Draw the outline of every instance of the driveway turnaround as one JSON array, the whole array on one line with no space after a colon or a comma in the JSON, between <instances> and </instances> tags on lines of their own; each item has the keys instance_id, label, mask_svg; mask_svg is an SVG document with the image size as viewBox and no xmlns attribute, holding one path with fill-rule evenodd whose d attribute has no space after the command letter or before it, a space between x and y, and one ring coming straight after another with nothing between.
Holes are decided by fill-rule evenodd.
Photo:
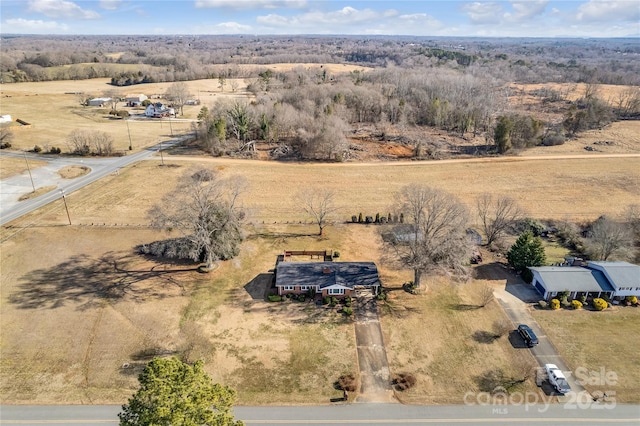
<instances>
[{"instance_id":1,"label":"driveway turnaround","mask_svg":"<svg viewBox=\"0 0 640 426\"><path fill-rule=\"evenodd\" d=\"M396 402L391 385L391 378L378 315L376 299L370 289L356 290L355 307L355 329L357 350L361 384L360 389L355 401L361 403L392 403Z\"/></svg>"}]
</instances>

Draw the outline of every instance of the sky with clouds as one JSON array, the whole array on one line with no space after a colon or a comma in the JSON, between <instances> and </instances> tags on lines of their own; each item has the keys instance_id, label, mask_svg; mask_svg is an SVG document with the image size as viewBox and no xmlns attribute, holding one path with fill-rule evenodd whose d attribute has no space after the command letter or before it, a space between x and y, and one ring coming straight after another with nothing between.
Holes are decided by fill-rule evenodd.
<instances>
[{"instance_id":1,"label":"sky with clouds","mask_svg":"<svg viewBox=\"0 0 640 426\"><path fill-rule=\"evenodd\" d=\"M615 1L595 0L446 1L424 0L420 1L262 0L102 0L81 1L60 0L0 0L0 33L39 34L330 34L510 37L640 37L640 2L636 0Z\"/></svg>"}]
</instances>

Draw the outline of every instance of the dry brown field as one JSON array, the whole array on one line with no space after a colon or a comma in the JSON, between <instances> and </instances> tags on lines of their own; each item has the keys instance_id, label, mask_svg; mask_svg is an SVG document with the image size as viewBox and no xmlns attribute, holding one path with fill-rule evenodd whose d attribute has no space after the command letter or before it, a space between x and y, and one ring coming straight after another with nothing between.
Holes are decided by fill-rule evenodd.
<instances>
[{"instance_id":1,"label":"dry brown field","mask_svg":"<svg viewBox=\"0 0 640 426\"><path fill-rule=\"evenodd\" d=\"M562 309L557 311L537 310L533 312L536 321L542 326L562 355L570 368L575 372L577 368L581 368L594 375L592 379L583 384L588 392L605 392L620 403L640 403L640 362L637 356L637 347L633 344L635 329L640 322L640 308L615 306L601 312L582 310L575 311ZM615 373L615 380L606 381L606 374Z\"/></svg>"},{"instance_id":2,"label":"dry brown field","mask_svg":"<svg viewBox=\"0 0 640 426\"><path fill-rule=\"evenodd\" d=\"M276 255L286 249L336 249L342 254L341 260L372 260L378 263L384 285L397 288L411 277L408 271L397 270L386 261L376 226L343 224L353 214L386 214L393 205L393 193L408 183L421 182L447 190L472 207L474 197L485 190L512 195L535 217L592 219L603 213L615 215L637 199L640 191L640 157L553 159L512 158L418 163L303 164L166 156L164 167L156 160L141 162L67 196L73 226L67 226L63 203L55 202L0 230L1 298L0 397L6 403L121 403L135 387L137 372L152 355L177 354L189 360L204 358L214 379L237 387L242 404L325 403L337 394L331 385L339 373L357 371L353 325L339 314L305 304L274 304L254 299L245 286L272 269ZM472 287L443 285L420 297L394 291L391 300L409 315L382 316L391 365L395 372L414 370L421 382L416 389L400 397L407 402L459 403L465 391L477 389L476 376L487 368L500 365L508 372L516 361L506 341L490 345L460 341L451 347L447 344L453 332L465 337L478 328L487 328L503 315L496 305L481 310L457 311L442 300L472 303ZM199 274L192 265L159 263L135 255L132 247L166 237L165 233L146 229L148 208L174 187L178 176L195 166L213 167L224 176L242 175L249 184L241 202L249 213L241 255L209 274ZM307 220L294 200L297 193L320 187L333 189L342 211L324 238L316 238L314 225L298 223ZM458 361L470 374L445 386L444 372ZM418 327L431 331L418 341L409 338ZM416 360L428 362L428 368Z\"/></svg>"},{"instance_id":3,"label":"dry brown field","mask_svg":"<svg viewBox=\"0 0 640 426\"><path fill-rule=\"evenodd\" d=\"M114 141L114 146L117 151L128 151L130 133L133 150L136 151L171 138L172 133L176 135L191 131L193 122L202 106L214 104L220 98L233 99L247 98L246 83L240 79L237 92L233 93L228 85L222 93L217 80L199 80L186 82L193 96L201 100L201 105L184 106L184 115L170 121L163 119L120 120L111 118L108 114L109 107L88 107L80 105L80 96L73 93L82 92L96 97L115 87L108 84L109 79L94 79L90 80L0 84L0 114L10 114L13 120L20 119L26 121L31 126L12 126L14 137L12 144L13 149L26 150L38 145L46 151L52 147L59 147L65 152L69 152L67 140L70 133L76 129L87 129L109 133ZM142 85L115 88L121 95L143 93L149 96L155 95L161 96L172 83L154 83ZM143 114L144 108L127 108L121 102L117 108L129 110L131 114Z\"/></svg>"},{"instance_id":4,"label":"dry brown field","mask_svg":"<svg viewBox=\"0 0 640 426\"><path fill-rule=\"evenodd\" d=\"M472 209L475 197L485 191L513 196L532 217L585 220L604 214L616 216L640 198L640 156L619 155L640 153L640 122L616 122L605 129L592 131L559 147L537 147L512 157L424 162L379 162L332 164L288 163L166 155L164 168L156 159L136 164L66 197L73 225L68 227L63 202L55 202L0 229L1 295L0 400L10 403L122 403L135 387L137 373L151 356L175 354L191 361L202 357L214 379L238 388L241 404L325 403L338 394L332 385L339 374L357 371L353 325L337 312L297 303L272 304L256 299L248 290L273 267L276 255L286 249L339 249L342 260L372 260L379 264L383 284L396 289L411 277L408 271L396 270L381 247L378 227L344 224L353 215L387 214L394 209L394 193L408 183L425 183L453 193ZM414 372L420 381L415 389L399 396L408 403L461 403L464 392L477 389L476 377L488 368L501 367L512 372L519 360L505 338L488 346L467 338L477 329L490 330L492 322L505 316L495 303L483 309L463 311L454 309L454 304L472 303L477 282L461 285L433 282L429 293L417 297L393 290L382 320L392 372ZM148 229L147 210L171 190L182 173L196 166L212 167L224 176L241 175L249 182L241 203L248 213L245 239L240 256L209 274L199 274L191 264L162 264L134 254L134 246L166 237L165 233ZM82 91L99 95L108 79L3 85L0 112L32 123L32 127L15 130L14 148L64 146L67 135L75 128L88 128L111 133L119 150L129 147L126 122L109 119L96 108L80 107L77 96L64 93ZM321 187L333 190L341 210L324 238L319 239L295 200L297 193ZM135 151L170 137L171 129L166 121L128 121ZM217 80L187 82L206 105L224 97L246 97L243 80L238 93L220 92ZM24 171L24 161L0 157L2 179ZM125 93L163 93L170 83L122 88ZM573 367L582 363L569 340L559 347ZM590 365L597 365L598 344L579 346ZM460 365L467 374L451 382L444 374ZM192 124L173 121L174 133L187 131ZM607 368L626 369L625 361L614 357ZM194 119L201 106L185 107L185 117ZM616 142L596 145L597 152L586 152L583 147L601 141ZM621 387L629 394L635 386L626 382ZM627 343L622 337L613 343L625 348ZM451 334L468 337L451 343ZM624 321L615 325L631 333ZM571 335L580 333L577 322ZM559 327L549 332L562 335Z\"/></svg>"}]
</instances>

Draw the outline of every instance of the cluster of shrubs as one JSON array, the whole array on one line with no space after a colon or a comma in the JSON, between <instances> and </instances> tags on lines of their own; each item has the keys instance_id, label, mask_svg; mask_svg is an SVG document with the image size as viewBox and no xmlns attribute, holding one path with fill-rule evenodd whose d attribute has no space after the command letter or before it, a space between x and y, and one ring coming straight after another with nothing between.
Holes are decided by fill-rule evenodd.
<instances>
[{"instance_id":1,"label":"cluster of shrubs","mask_svg":"<svg viewBox=\"0 0 640 426\"><path fill-rule=\"evenodd\" d=\"M404 214L402 213L394 215L390 213L386 216L376 213L375 217L373 216L364 216L360 212L358 216L354 215L350 218L352 223L369 224L373 223L375 224L398 223L404 223Z\"/></svg>"},{"instance_id":2,"label":"cluster of shrubs","mask_svg":"<svg viewBox=\"0 0 640 426\"><path fill-rule=\"evenodd\" d=\"M409 373L398 373L393 376L392 383L396 389L396 390L401 391L407 390L415 386L417 382L415 376Z\"/></svg>"},{"instance_id":3,"label":"cluster of shrubs","mask_svg":"<svg viewBox=\"0 0 640 426\"><path fill-rule=\"evenodd\" d=\"M1 143L0 144L0 149L4 149L9 148L12 146L10 142L3 142Z\"/></svg>"},{"instance_id":4,"label":"cluster of shrubs","mask_svg":"<svg viewBox=\"0 0 640 426\"><path fill-rule=\"evenodd\" d=\"M274 294L271 294L267 297L270 302L279 302L288 300L302 302L306 302L307 300L307 295L303 294L295 294L289 293L287 294L282 296Z\"/></svg>"},{"instance_id":5,"label":"cluster of shrubs","mask_svg":"<svg viewBox=\"0 0 640 426\"><path fill-rule=\"evenodd\" d=\"M555 298L548 302L542 300L538 302L539 307L545 309L549 308L553 310L556 310L561 308L578 310L583 308L583 306L587 305L587 299L585 295L582 295L578 298L568 302L568 292L563 292L559 294L559 298ZM596 298L591 301L591 304L596 311L601 311L611 306L610 300L606 297ZM628 306L638 306L638 298L635 296L627 296L624 303Z\"/></svg>"},{"instance_id":6,"label":"cluster of shrubs","mask_svg":"<svg viewBox=\"0 0 640 426\"><path fill-rule=\"evenodd\" d=\"M333 385L337 388L341 390L351 392L355 392L357 387L357 380L354 374L350 373L349 374L341 375L338 379L338 381Z\"/></svg>"},{"instance_id":7,"label":"cluster of shrubs","mask_svg":"<svg viewBox=\"0 0 640 426\"><path fill-rule=\"evenodd\" d=\"M340 303L342 305L341 312L346 315L349 316L353 315L352 301L353 303L352 297L346 297L341 300L333 296L325 296L321 302L325 305L336 306ZM267 296L268 302L280 302L289 300L293 301L304 302L314 299L312 293L306 294L297 294L289 293L282 296L275 294L271 294Z\"/></svg>"},{"instance_id":8,"label":"cluster of shrubs","mask_svg":"<svg viewBox=\"0 0 640 426\"><path fill-rule=\"evenodd\" d=\"M126 110L111 110L109 113L109 115L115 116L121 118L125 118L129 117L129 112Z\"/></svg>"},{"instance_id":9,"label":"cluster of shrubs","mask_svg":"<svg viewBox=\"0 0 640 426\"><path fill-rule=\"evenodd\" d=\"M48 152L50 154L60 154L62 152L61 148L57 147L51 147Z\"/></svg>"}]
</instances>

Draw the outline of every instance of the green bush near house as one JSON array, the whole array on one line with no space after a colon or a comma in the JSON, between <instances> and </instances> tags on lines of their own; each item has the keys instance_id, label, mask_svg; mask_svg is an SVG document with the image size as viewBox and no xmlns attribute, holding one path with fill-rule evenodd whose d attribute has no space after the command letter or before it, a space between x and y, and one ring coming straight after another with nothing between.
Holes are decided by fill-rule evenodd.
<instances>
[{"instance_id":1,"label":"green bush near house","mask_svg":"<svg viewBox=\"0 0 640 426\"><path fill-rule=\"evenodd\" d=\"M342 310L342 311L345 315L349 316L353 315L353 308L349 307L344 307Z\"/></svg>"},{"instance_id":2,"label":"green bush near house","mask_svg":"<svg viewBox=\"0 0 640 426\"><path fill-rule=\"evenodd\" d=\"M554 310L560 309L560 302L559 300L554 298L554 299L551 300L550 304L550 308Z\"/></svg>"},{"instance_id":3,"label":"green bush near house","mask_svg":"<svg viewBox=\"0 0 640 426\"><path fill-rule=\"evenodd\" d=\"M608 306L608 302L605 300L601 298L597 298L593 300L593 304L594 308L598 311L601 311L607 308Z\"/></svg>"},{"instance_id":4,"label":"green bush near house","mask_svg":"<svg viewBox=\"0 0 640 426\"><path fill-rule=\"evenodd\" d=\"M582 302L581 302L578 300L574 300L572 301L571 302L571 306L574 310L581 309L583 306Z\"/></svg>"},{"instance_id":5,"label":"green bush near house","mask_svg":"<svg viewBox=\"0 0 640 426\"><path fill-rule=\"evenodd\" d=\"M269 295L268 296L268 300L271 302L278 302L282 301L282 300L281 296L272 294L271 294Z\"/></svg>"},{"instance_id":6,"label":"green bush near house","mask_svg":"<svg viewBox=\"0 0 640 426\"><path fill-rule=\"evenodd\" d=\"M634 305L638 304L638 300L637 296L627 296L626 299L629 302Z\"/></svg>"}]
</instances>

